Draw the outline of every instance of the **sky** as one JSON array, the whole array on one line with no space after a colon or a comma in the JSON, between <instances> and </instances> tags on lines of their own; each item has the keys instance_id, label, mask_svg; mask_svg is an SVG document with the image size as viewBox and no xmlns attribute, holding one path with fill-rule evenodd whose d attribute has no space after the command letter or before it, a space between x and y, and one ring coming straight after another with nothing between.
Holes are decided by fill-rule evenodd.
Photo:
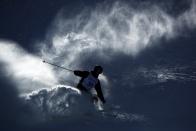
<instances>
[{"instance_id":1,"label":"sky","mask_svg":"<svg viewBox=\"0 0 196 131\"><path fill-rule=\"evenodd\" d=\"M150 0L124 0L120 1L106 0L41 0L0 0L0 61L0 81L1 89L0 98L1 102L0 111L2 123L0 127L3 130L14 130L18 129L23 130L27 129L38 130L54 128L62 130L66 129L72 129L72 125L76 124L80 127L81 121L68 121L39 123L36 118L32 120L33 116L35 110L25 104L24 100L19 97L28 94L32 94L37 91L39 97L39 91L44 88L49 92L56 92L52 89L58 85L65 85L76 86L78 79L73 74L43 63L43 59L70 69L91 70L93 66L99 64L104 67L104 72L100 77L103 87L109 87L103 89L107 100L113 103L123 103L118 105L128 113L133 112L146 116L150 115L150 119L162 119L163 116L159 114L162 110L157 107L150 113L145 113L151 110L145 103L145 97L149 100L149 105L153 106L160 102L161 107L170 106L177 109L182 107L176 102L176 107L171 105L180 99L182 103L190 108L186 110L184 108L178 112L191 112L184 115L190 125L190 130L194 129L191 123L193 122L195 114L194 96L196 76L195 72L196 58L194 52L196 48L195 42L196 28L196 0L166 0L162 1ZM125 123L116 124L126 130L130 129L129 124ZM147 128L153 130L164 130L163 125L159 123L157 124L161 126ZM137 123L135 129L145 129L145 124ZM173 113L175 111L166 109L165 114ZM130 101L130 105L125 102L127 98L134 98ZM106 123L101 129L105 130L108 125ZM164 93L153 93L162 89ZM169 96L176 91L175 97ZM160 101L153 100L150 104L152 97ZM97 125L103 125L99 120ZM154 86L159 86L154 91ZM165 88L172 86L176 88ZM171 103L167 96L171 98ZM181 87L190 87L185 89ZM90 125L94 128L96 125ZM178 125L174 128L177 130ZM179 84L181 80L183 84ZM148 88L150 84L152 88ZM87 129L88 126L82 129ZM142 103L141 105L135 103ZM184 96L184 99L180 96Z\"/></svg>"}]
</instances>

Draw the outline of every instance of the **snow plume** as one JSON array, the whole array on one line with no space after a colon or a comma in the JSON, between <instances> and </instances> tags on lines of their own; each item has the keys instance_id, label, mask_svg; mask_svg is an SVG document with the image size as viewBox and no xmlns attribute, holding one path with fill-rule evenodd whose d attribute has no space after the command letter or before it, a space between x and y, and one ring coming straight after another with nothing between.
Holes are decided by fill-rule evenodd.
<instances>
[{"instance_id":1,"label":"snow plume","mask_svg":"<svg viewBox=\"0 0 196 131\"><path fill-rule=\"evenodd\" d=\"M58 85L50 89L42 89L29 93L23 95L22 97L25 101L25 103L35 110L36 110L37 113L35 114L39 114L40 119L46 119L49 117L55 116L56 118L57 116L59 117L71 115L75 115L72 113L75 113L73 107L77 102L77 97L80 96L81 92L75 88L68 86L60 85Z\"/></svg>"},{"instance_id":2,"label":"snow plume","mask_svg":"<svg viewBox=\"0 0 196 131\"><path fill-rule=\"evenodd\" d=\"M99 64L104 65L107 61L115 58L114 56L119 54L123 54L131 56L135 56L143 50L148 47L148 48L152 45L160 43L160 40L165 39L167 40L172 39L185 34L181 31L188 29L194 29L196 25L195 1L193 1L191 7L182 13L177 16L173 16L169 14L158 6L153 5L147 8L142 8L137 9L125 3L119 2L105 6L99 5L93 10L87 9L80 13L70 18L65 15L63 10L58 14L48 34L48 38L45 42L51 44L42 44L41 54L45 59L56 63L69 68L76 69L81 69L89 59L94 61L89 64ZM67 73L65 78L65 73L61 71L57 71L59 79L66 78L66 80L73 80L73 76ZM107 77L105 79L107 82Z\"/></svg>"},{"instance_id":3,"label":"snow plume","mask_svg":"<svg viewBox=\"0 0 196 131\"><path fill-rule=\"evenodd\" d=\"M110 7L101 5L92 11L84 11L80 14L76 15L76 17L68 19L63 13L63 11L60 12L57 17L52 28L49 36L50 36L51 45L46 47L42 51L44 57L48 58L58 61L58 57L63 56L65 62L62 64L66 64L68 66L72 65L79 66L81 61L88 57L86 56L94 57L98 56L102 58L111 59L117 53L123 53L127 55L135 56L136 55L147 47L158 43L161 38L168 39L174 38L180 35L178 31L183 30L187 27L191 28L195 28L196 19L195 6L195 2L192 2L191 8L186 11L178 16L175 17L167 13L159 7L154 5L150 7L141 9L136 9L124 3L117 2ZM48 54L48 49L52 51ZM54 56L51 58L50 54Z\"/></svg>"},{"instance_id":4,"label":"snow plume","mask_svg":"<svg viewBox=\"0 0 196 131\"><path fill-rule=\"evenodd\" d=\"M30 54L24 50L17 44L13 42L7 41L0 41L0 62L3 62L5 66L4 67L7 74L10 78L14 79L14 83L15 81L18 88L19 86L20 91L25 92L34 91L32 90L38 89L41 87L48 87L53 85L57 83L54 73L50 67L46 65L43 64L40 58Z\"/></svg>"},{"instance_id":5,"label":"snow plume","mask_svg":"<svg viewBox=\"0 0 196 131\"><path fill-rule=\"evenodd\" d=\"M70 86L62 85L58 85L50 89L43 89L27 94L22 97L27 105L34 109L39 116L39 117L36 118L42 121L48 120L52 120L55 121L61 119L65 121L65 116L67 121L68 120L78 120L76 119L85 120L89 115L97 116L93 118L94 120L98 118L113 120L129 122L138 121L138 122L142 121L146 121L143 115L136 114L132 114L125 112L119 111L118 108L114 107L108 111L98 112L100 113L98 113L94 111L98 109L97 108L96 106L92 104L92 101L88 99L87 94L85 95L81 95L81 92L75 88L74 88ZM91 116L88 118L93 117Z\"/></svg>"}]
</instances>

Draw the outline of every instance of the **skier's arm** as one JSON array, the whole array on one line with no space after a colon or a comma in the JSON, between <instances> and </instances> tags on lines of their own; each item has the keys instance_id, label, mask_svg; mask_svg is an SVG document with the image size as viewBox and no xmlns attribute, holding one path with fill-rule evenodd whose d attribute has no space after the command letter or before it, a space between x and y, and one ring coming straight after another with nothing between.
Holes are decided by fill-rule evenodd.
<instances>
[{"instance_id":1,"label":"skier's arm","mask_svg":"<svg viewBox=\"0 0 196 131\"><path fill-rule=\"evenodd\" d=\"M103 103L105 103L106 102L103 95L101 88L100 82L98 80L98 82L95 87L95 88L97 92L98 96Z\"/></svg>"},{"instance_id":2,"label":"skier's arm","mask_svg":"<svg viewBox=\"0 0 196 131\"><path fill-rule=\"evenodd\" d=\"M75 70L74 73L75 75L80 77L84 77L88 76L89 72L87 71L83 71Z\"/></svg>"}]
</instances>

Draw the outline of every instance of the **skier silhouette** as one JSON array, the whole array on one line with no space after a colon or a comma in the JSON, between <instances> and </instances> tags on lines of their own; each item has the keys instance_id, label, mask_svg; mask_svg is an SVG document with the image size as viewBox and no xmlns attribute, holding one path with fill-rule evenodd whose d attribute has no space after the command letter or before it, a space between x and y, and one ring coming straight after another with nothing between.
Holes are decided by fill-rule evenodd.
<instances>
[{"instance_id":1,"label":"skier silhouette","mask_svg":"<svg viewBox=\"0 0 196 131\"><path fill-rule=\"evenodd\" d=\"M101 86L100 82L98 78L99 74L101 74L103 72L103 68L100 66L96 66L95 65L94 70L93 70L89 72L90 71L82 71L76 70L75 69L74 74L77 76L81 77L81 79L78 84L77 87L79 90L84 91L90 94L92 97L93 102L98 102L99 98L104 104L106 102L103 95L101 88Z\"/></svg>"}]
</instances>

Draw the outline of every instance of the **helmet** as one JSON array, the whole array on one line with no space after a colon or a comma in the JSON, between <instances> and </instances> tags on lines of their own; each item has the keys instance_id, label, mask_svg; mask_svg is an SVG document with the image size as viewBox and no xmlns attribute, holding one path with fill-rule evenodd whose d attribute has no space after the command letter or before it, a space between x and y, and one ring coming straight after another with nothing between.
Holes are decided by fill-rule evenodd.
<instances>
[{"instance_id":1,"label":"helmet","mask_svg":"<svg viewBox=\"0 0 196 131\"><path fill-rule=\"evenodd\" d=\"M103 68L101 66L97 65L94 67L94 71L100 71L100 75L103 71Z\"/></svg>"}]
</instances>

